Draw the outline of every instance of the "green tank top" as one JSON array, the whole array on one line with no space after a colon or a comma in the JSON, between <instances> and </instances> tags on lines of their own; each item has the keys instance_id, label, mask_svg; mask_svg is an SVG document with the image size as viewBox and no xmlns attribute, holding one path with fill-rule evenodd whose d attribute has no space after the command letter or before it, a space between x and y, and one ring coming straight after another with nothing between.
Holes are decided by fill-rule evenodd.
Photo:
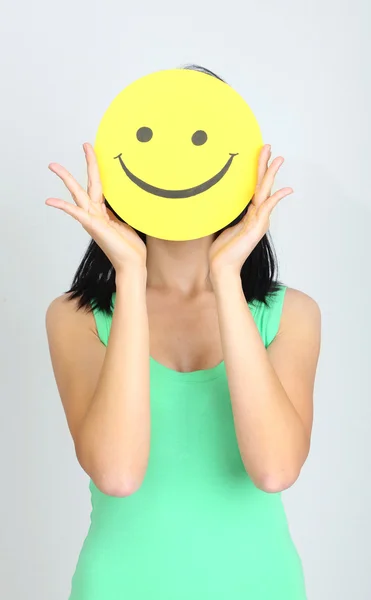
<instances>
[{"instance_id":1,"label":"green tank top","mask_svg":"<svg viewBox=\"0 0 371 600\"><path fill-rule=\"evenodd\" d=\"M143 483L136 493L122 498L105 495L90 481L92 507L90 527L81 550L73 578L69 600L306 600L306 595L301 561L291 538L280 493L266 493L256 488L246 472L238 448L224 362L210 369L184 373L175 371L157 362L150 357L151 442L148 467ZM272 342L278 330L286 286L281 286L279 291L271 298L269 307L256 301L249 306L266 348ZM98 334L103 344L107 345L112 318L98 310L94 310Z\"/></svg>"}]
</instances>

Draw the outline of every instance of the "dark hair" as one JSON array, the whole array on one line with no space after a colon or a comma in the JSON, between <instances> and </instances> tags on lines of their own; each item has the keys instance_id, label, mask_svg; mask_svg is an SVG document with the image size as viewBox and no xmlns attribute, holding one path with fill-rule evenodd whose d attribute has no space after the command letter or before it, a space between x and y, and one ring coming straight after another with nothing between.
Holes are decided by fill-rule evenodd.
<instances>
[{"instance_id":1,"label":"dark hair","mask_svg":"<svg viewBox=\"0 0 371 600\"><path fill-rule=\"evenodd\" d=\"M92 239L74 276L71 287L67 291L69 299L78 299L78 307L90 310L94 307L108 313L112 313L112 294L116 291L115 278L115 272L112 264L96 242ZM278 267L276 255L268 232L260 241L246 260L241 269L241 278L243 290L247 303L256 300L267 304L268 296L276 292L281 284L277 278ZM214 77L226 83L224 80L211 71L198 65L190 64L180 68L199 71ZM240 221L249 209L250 202L238 217L215 234L215 238L226 229L235 225ZM106 205L120 221L124 221L112 208L105 198ZM146 244L146 234L135 230L142 240Z\"/></svg>"}]
</instances>

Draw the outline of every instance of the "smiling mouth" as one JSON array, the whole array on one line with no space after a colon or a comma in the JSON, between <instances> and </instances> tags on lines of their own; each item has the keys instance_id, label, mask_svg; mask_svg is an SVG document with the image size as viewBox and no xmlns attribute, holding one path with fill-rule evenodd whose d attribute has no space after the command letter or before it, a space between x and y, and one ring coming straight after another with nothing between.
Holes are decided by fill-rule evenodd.
<instances>
[{"instance_id":1,"label":"smiling mouth","mask_svg":"<svg viewBox=\"0 0 371 600\"><path fill-rule=\"evenodd\" d=\"M122 159L122 153L121 153L113 159L118 158L122 168L130 180L143 190L154 195L166 198L186 198L194 196L206 191L219 182L228 171L234 158L239 153L230 153L230 157L222 169L210 179L199 185L191 188L180 190L167 190L153 186L142 180L133 174L127 167Z\"/></svg>"}]
</instances>

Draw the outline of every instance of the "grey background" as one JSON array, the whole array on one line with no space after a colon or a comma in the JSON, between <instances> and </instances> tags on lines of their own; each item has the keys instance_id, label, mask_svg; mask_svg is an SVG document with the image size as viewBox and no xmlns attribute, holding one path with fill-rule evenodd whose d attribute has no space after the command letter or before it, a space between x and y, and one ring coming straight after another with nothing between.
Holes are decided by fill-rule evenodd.
<instances>
[{"instance_id":1,"label":"grey background","mask_svg":"<svg viewBox=\"0 0 371 600\"><path fill-rule=\"evenodd\" d=\"M290 286L304 291L319 301L323 317L323 342L315 393L315 419L311 454L296 485L283 495L293 536L304 563L309 600L367 600L371 599L370 562L370 385L369 381L370 283L368 266L370 202L368 190L370 84L368 70L370 9L366 0L264 1L232 1L145 2L66 0L60 3L22 1L3 6L0 37L1 83L1 296L1 476L0 596L9 600L67 600L73 570L90 520L88 480L76 460L50 366L43 318L49 302L67 288L88 241L87 233L69 217L43 204L47 196L69 197L59 180L46 167L52 160L63 164L84 184L86 180L81 143L94 140L97 124L109 102L127 83L151 71L197 61L218 73L237 89L251 105L261 125L265 140L286 159L277 184L293 186L295 194L282 201L273 214L271 228L281 266L281 278Z\"/></svg>"}]
</instances>

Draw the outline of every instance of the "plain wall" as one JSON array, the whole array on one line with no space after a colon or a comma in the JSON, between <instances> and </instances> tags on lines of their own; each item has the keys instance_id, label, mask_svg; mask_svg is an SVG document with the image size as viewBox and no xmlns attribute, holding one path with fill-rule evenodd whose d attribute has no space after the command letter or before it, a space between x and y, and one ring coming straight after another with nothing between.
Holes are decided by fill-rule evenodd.
<instances>
[{"instance_id":1,"label":"plain wall","mask_svg":"<svg viewBox=\"0 0 371 600\"><path fill-rule=\"evenodd\" d=\"M273 213L271 230L285 283L314 297L321 307L323 323L322 349L316 384L314 432L310 456L297 483L283 495L293 537L304 563L309 600L370 600L370 451L371 403L369 375L370 306L369 247L371 213L368 181L370 158L370 78L366 56L371 54L369 30L370 10L367 0L264 1L145 2L66 0L61 3L22 0L2 7L0 44L1 78L1 292L1 391L0 596L9 600L66 600L77 558L89 523L90 505L88 479L77 463L50 365L44 322L45 310L52 299L66 290L89 240L85 231L70 217L43 204L47 196L69 197L62 184L46 167L52 161L63 163L84 185L86 179L82 142L93 141L100 117L114 96L129 82L152 71L195 61L219 73L246 98L254 111L274 154L286 157L276 185L293 186L295 194L283 200Z\"/></svg>"}]
</instances>

